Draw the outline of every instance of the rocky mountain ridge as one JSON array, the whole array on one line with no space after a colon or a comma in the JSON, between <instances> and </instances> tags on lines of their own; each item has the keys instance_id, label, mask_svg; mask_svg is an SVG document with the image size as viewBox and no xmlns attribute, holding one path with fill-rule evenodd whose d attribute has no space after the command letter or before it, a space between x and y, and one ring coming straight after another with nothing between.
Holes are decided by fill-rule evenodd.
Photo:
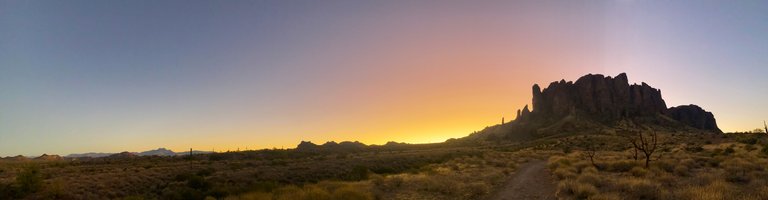
<instances>
[{"instance_id":1,"label":"rocky mountain ridge","mask_svg":"<svg viewBox=\"0 0 768 200\"><path fill-rule=\"evenodd\" d=\"M560 120L568 116L576 116L593 120L602 123L610 123L625 119L630 119L642 117L654 117L661 114L686 126L697 129L716 132L721 132L717 125L713 114L695 105L687 105L668 108L661 94L661 90L652 87L644 82L630 85L624 72L614 78L597 74L590 74L583 76L574 82L562 80L550 83L548 87L542 90L536 83L532 88L532 104L533 110L528 110L527 104L522 110L518 110L518 116L516 120L523 121L548 121L552 122Z\"/></svg>"}]
</instances>

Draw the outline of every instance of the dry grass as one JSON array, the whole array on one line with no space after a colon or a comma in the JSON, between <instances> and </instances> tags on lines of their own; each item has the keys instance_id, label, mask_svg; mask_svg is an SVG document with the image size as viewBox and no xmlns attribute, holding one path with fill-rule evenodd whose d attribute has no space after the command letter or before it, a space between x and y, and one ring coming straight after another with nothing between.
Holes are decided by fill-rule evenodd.
<instances>
[{"instance_id":1,"label":"dry grass","mask_svg":"<svg viewBox=\"0 0 768 200\"><path fill-rule=\"evenodd\" d=\"M684 135L678 135L675 141L687 141L691 143L669 143L660 158L654 158L649 168L645 168L640 161L635 161L628 150L602 151L597 153L597 168L582 167L588 162L576 152L550 158L549 162L553 175L559 180L558 197L564 199L725 199L768 199L768 170L764 167L768 165L768 156L753 146L763 146L759 141L754 144L742 144L728 138L717 138L716 140L700 139ZM695 148L696 142L703 143L701 150Z\"/></svg>"}]
</instances>

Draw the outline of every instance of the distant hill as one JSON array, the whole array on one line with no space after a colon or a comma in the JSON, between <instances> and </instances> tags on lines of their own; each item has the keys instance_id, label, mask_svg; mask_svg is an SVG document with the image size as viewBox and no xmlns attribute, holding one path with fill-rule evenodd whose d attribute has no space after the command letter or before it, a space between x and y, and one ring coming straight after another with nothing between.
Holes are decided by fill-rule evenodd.
<instances>
[{"instance_id":1,"label":"distant hill","mask_svg":"<svg viewBox=\"0 0 768 200\"><path fill-rule=\"evenodd\" d=\"M18 156L12 156L14 157L9 156L1 159L1 160L10 161L27 161L31 159L21 155L16 155Z\"/></svg>"},{"instance_id":2,"label":"distant hill","mask_svg":"<svg viewBox=\"0 0 768 200\"><path fill-rule=\"evenodd\" d=\"M44 154L36 158L33 159L37 160L52 161L63 160L63 158L61 156L57 155L50 155Z\"/></svg>"},{"instance_id":3,"label":"distant hill","mask_svg":"<svg viewBox=\"0 0 768 200\"><path fill-rule=\"evenodd\" d=\"M170 150L163 148L158 148L158 149L146 151L139 153L136 155L143 156L173 156L177 155L176 153Z\"/></svg>"},{"instance_id":4,"label":"distant hill","mask_svg":"<svg viewBox=\"0 0 768 200\"><path fill-rule=\"evenodd\" d=\"M178 155L180 156L189 155L189 152L175 152L171 150L164 148L160 148L141 152L133 152L111 153L94 153L70 154L64 157L69 158L99 158L112 156L116 154L122 154L123 157L128 156L125 154L131 154L137 156L174 156ZM209 151L193 151L193 154L203 154L214 153Z\"/></svg>"},{"instance_id":5,"label":"distant hill","mask_svg":"<svg viewBox=\"0 0 768 200\"><path fill-rule=\"evenodd\" d=\"M605 76L598 74L589 74L579 78L576 82L562 80L553 82L546 88L542 89L535 83L532 88L532 107L527 105L516 113L516 119L510 122L489 127L470 136L469 138L484 138L488 140L502 139L523 140L544 137L569 132L582 132L608 130L621 126L650 128L674 131L684 130L702 132L723 133L718 127L713 114L696 105L686 105L668 108L661 94L661 90L652 87L645 83L630 85L626 74L622 73L615 77Z\"/></svg>"},{"instance_id":6,"label":"distant hill","mask_svg":"<svg viewBox=\"0 0 768 200\"><path fill-rule=\"evenodd\" d=\"M88 153L75 154L71 154L64 156L67 158L75 158L88 157L93 158L106 157L116 153L100 153L90 152Z\"/></svg>"}]
</instances>

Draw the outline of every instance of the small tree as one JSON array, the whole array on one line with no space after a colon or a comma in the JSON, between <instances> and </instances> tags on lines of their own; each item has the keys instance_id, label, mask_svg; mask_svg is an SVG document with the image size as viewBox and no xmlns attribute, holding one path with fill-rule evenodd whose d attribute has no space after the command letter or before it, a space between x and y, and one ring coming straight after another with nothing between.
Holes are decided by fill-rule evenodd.
<instances>
[{"instance_id":1,"label":"small tree","mask_svg":"<svg viewBox=\"0 0 768 200\"><path fill-rule=\"evenodd\" d=\"M593 148L590 149L584 149L586 150L582 152L586 155L585 156L589 158L591 163L595 168L600 168L596 164L594 160L594 159L596 155L596 150Z\"/></svg>"},{"instance_id":2,"label":"small tree","mask_svg":"<svg viewBox=\"0 0 768 200\"><path fill-rule=\"evenodd\" d=\"M589 159L591 164L596 168L600 169L599 168L597 164L596 166L595 159L596 155L597 157L597 152L598 148L597 148L596 144L590 143L586 143L585 146L583 146L581 153L583 159Z\"/></svg>"},{"instance_id":3,"label":"small tree","mask_svg":"<svg viewBox=\"0 0 768 200\"><path fill-rule=\"evenodd\" d=\"M648 168L653 154L656 152L658 145L658 135L656 131L652 131L647 135L641 132L642 131L637 131L636 135L630 141L635 149L636 152L639 151L643 153L645 157L645 167Z\"/></svg>"}]
</instances>

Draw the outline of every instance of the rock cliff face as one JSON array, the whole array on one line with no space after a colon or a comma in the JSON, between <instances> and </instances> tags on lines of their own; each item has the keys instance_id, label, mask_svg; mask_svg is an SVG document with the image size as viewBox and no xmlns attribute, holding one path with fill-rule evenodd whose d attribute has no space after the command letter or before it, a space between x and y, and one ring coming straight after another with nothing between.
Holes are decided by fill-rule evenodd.
<instances>
[{"instance_id":1,"label":"rock cliff face","mask_svg":"<svg viewBox=\"0 0 768 200\"><path fill-rule=\"evenodd\" d=\"M721 132L717 125L713 114L704 110L700 107L695 105L685 105L669 108L665 113L666 115L680 122L695 128L707 130L713 130L719 132Z\"/></svg>"},{"instance_id":2,"label":"rock cliff face","mask_svg":"<svg viewBox=\"0 0 768 200\"><path fill-rule=\"evenodd\" d=\"M620 119L649 116L666 115L688 126L695 128L720 132L715 122L714 116L697 106L681 106L668 109L659 89L654 88L643 82L639 85L635 84L630 85L626 74L622 73L615 77L589 74L580 78L574 82L562 80L550 83L548 87L542 90L538 85L533 85L532 90L533 96L532 103L533 111L527 111L527 107L522 111L518 111L520 120L556 120L571 115L585 116L598 121L605 122L615 121Z\"/></svg>"}]
</instances>

